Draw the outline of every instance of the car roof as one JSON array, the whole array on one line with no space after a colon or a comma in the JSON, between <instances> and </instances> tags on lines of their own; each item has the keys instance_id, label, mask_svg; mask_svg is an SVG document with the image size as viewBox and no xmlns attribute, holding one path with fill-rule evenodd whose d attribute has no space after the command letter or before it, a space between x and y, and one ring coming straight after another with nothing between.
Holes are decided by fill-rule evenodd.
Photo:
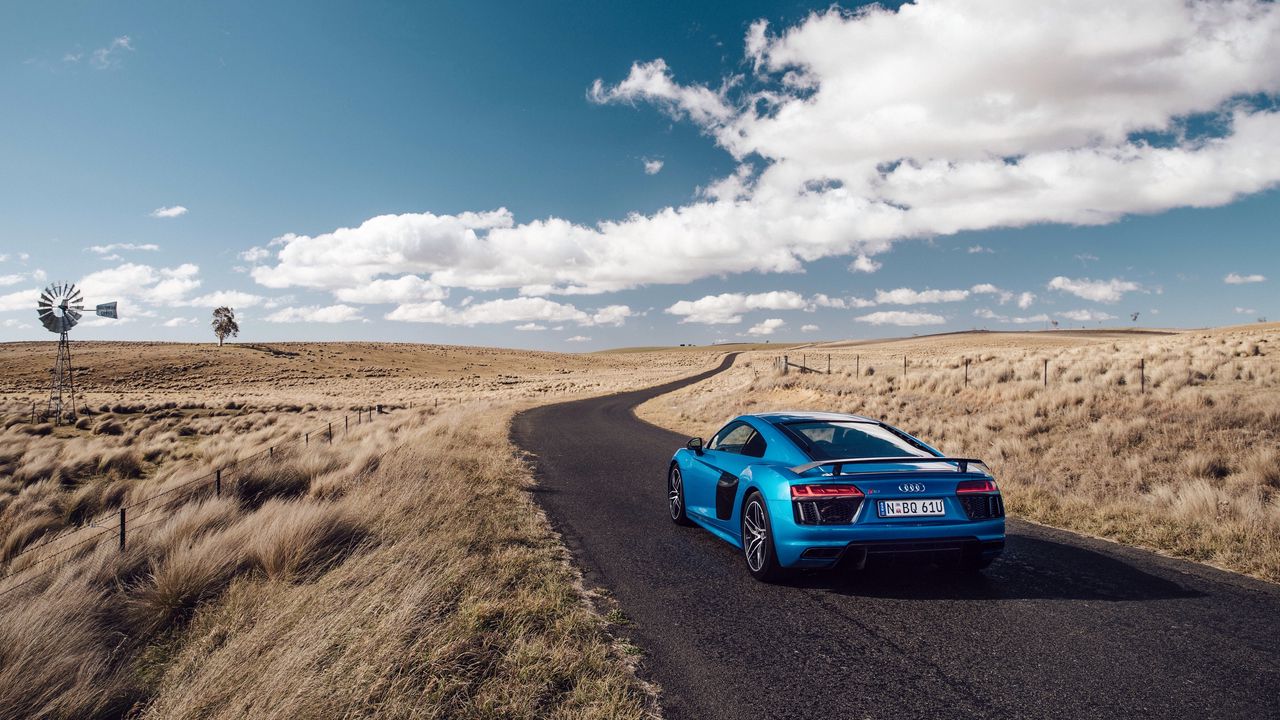
<instances>
[{"instance_id":1,"label":"car roof","mask_svg":"<svg viewBox=\"0 0 1280 720\"><path fill-rule=\"evenodd\" d=\"M775 425L809 421L825 421L862 422L879 424L880 421L862 416L840 413L801 411L776 411L749 415L749 417L755 417Z\"/></svg>"}]
</instances>

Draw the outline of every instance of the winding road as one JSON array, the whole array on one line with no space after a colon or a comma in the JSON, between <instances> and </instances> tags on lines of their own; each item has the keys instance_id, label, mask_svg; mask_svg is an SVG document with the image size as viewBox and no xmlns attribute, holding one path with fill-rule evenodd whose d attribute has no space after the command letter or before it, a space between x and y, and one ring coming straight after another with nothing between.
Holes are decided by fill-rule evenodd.
<instances>
[{"instance_id":1,"label":"winding road","mask_svg":"<svg viewBox=\"0 0 1280 720\"><path fill-rule=\"evenodd\" d=\"M635 405L728 368L731 354L716 370L645 390L536 408L516 416L512 440L536 457L539 481L537 497L566 541L589 584L609 590L633 625L629 633L646 654L641 674L661 684L663 709L670 718L1280 718L1280 587L1152 553L1012 519L1004 556L978 577L936 569L901 567L854 573L807 574L780 586L752 581L735 549L698 528L677 527L667 517L664 474L671 454L687 439L642 421L634 416Z\"/></svg>"}]
</instances>

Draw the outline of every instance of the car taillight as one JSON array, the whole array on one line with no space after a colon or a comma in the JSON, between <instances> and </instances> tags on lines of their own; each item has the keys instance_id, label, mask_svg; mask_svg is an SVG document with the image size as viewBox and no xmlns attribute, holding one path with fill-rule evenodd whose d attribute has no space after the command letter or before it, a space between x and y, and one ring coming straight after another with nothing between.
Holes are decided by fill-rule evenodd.
<instances>
[{"instance_id":1,"label":"car taillight","mask_svg":"<svg viewBox=\"0 0 1280 720\"><path fill-rule=\"evenodd\" d=\"M791 496L793 500L804 500L846 498L863 498L863 492L856 487L851 485L814 484L810 485L791 485Z\"/></svg>"},{"instance_id":2,"label":"car taillight","mask_svg":"<svg viewBox=\"0 0 1280 720\"><path fill-rule=\"evenodd\" d=\"M982 480L967 480L959 482L956 489L957 494L974 493L989 493L998 492L998 488L995 481L991 479L984 479Z\"/></svg>"}]
</instances>

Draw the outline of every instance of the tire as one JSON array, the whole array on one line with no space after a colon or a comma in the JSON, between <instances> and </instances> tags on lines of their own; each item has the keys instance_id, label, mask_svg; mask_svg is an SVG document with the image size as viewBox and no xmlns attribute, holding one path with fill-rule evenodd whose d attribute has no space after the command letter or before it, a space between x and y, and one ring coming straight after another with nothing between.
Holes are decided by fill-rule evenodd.
<instances>
[{"instance_id":1,"label":"tire","mask_svg":"<svg viewBox=\"0 0 1280 720\"><path fill-rule=\"evenodd\" d=\"M674 524L685 526L693 525L692 521L687 517L682 474L677 464L673 463L669 468L668 479L668 493L669 515Z\"/></svg>"},{"instance_id":2,"label":"tire","mask_svg":"<svg viewBox=\"0 0 1280 720\"><path fill-rule=\"evenodd\" d=\"M744 560L751 575L757 580L764 582L775 582L783 578L785 572L778 562L775 549L771 523L766 504L758 492L753 491L745 498L741 515L742 545Z\"/></svg>"}]
</instances>

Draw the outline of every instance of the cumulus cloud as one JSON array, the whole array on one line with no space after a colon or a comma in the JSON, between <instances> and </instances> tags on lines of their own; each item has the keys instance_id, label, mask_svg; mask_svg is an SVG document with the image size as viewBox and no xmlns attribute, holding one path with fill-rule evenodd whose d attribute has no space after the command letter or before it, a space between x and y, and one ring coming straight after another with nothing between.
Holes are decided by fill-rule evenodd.
<instances>
[{"instance_id":1,"label":"cumulus cloud","mask_svg":"<svg viewBox=\"0 0 1280 720\"><path fill-rule=\"evenodd\" d=\"M1224 283L1229 284L1237 285L1242 284L1260 283L1266 280L1265 276L1258 274L1241 275L1233 272L1224 277Z\"/></svg>"},{"instance_id":2,"label":"cumulus cloud","mask_svg":"<svg viewBox=\"0 0 1280 720\"><path fill-rule=\"evenodd\" d=\"M981 283L970 288L970 292L976 295L981 294L988 294L998 296L998 301L1001 305L1006 304L1014 299L1014 294L989 283Z\"/></svg>"},{"instance_id":3,"label":"cumulus cloud","mask_svg":"<svg viewBox=\"0 0 1280 720\"><path fill-rule=\"evenodd\" d=\"M118 300L121 318L145 316L149 313L145 306L173 306L186 304L190 293L196 290L201 284L198 265L188 263L168 268L132 263L125 263L113 268L96 271L85 276L78 284L87 299L93 303Z\"/></svg>"},{"instance_id":4,"label":"cumulus cloud","mask_svg":"<svg viewBox=\"0 0 1280 720\"><path fill-rule=\"evenodd\" d=\"M1236 306L1233 311L1237 314L1256 315L1258 311L1255 309L1247 308Z\"/></svg>"},{"instance_id":5,"label":"cumulus cloud","mask_svg":"<svg viewBox=\"0 0 1280 720\"><path fill-rule=\"evenodd\" d=\"M555 323L572 322L582 326L601 325L620 325L633 314L628 306L612 305L598 310L593 314L566 303L561 303L539 297L520 297L509 299L500 299L477 303L465 303L453 308L439 301L401 304L385 316L389 320L430 323L457 326L469 326L515 322L528 323Z\"/></svg>"},{"instance_id":6,"label":"cumulus cloud","mask_svg":"<svg viewBox=\"0 0 1280 720\"><path fill-rule=\"evenodd\" d=\"M972 254L993 254L994 250L981 245L972 245L967 248L967 253Z\"/></svg>"},{"instance_id":7,"label":"cumulus cloud","mask_svg":"<svg viewBox=\"0 0 1280 720\"><path fill-rule=\"evenodd\" d=\"M179 205L156 208L149 215L154 218L174 218L182 216L188 213L188 208Z\"/></svg>"},{"instance_id":8,"label":"cumulus cloud","mask_svg":"<svg viewBox=\"0 0 1280 720\"><path fill-rule=\"evenodd\" d=\"M642 161L645 174L650 175L655 175L661 171L664 165L663 161L659 159L654 159L644 158Z\"/></svg>"},{"instance_id":9,"label":"cumulus cloud","mask_svg":"<svg viewBox=\"0 0 1280 720\"><path fill-rule=\"evenodd\" d=\"M938 325L946 323L945 318L939 315L921 312L895 311L879 311L854 318L856 321L876 325L917 326Z\"/></svg>"},{"instance_id":10,"label":"cumulus cloud","mask_svg":"<svg viewBox=\"0 0 1280 720\"><path fill-rule=\"evenodd\" d=\"M112 244L90 246L85 250L101 255L110 255L120 251L160 251L159 245L148 243L144 244L126 243L110 243Z\"/></svg>"},{"instance_id":11,"label":"cumulus cloud","mask_svg":"<svg viewBox=\"0 0 1280 720\"><path fill-rule=\"evenodd\" d=\"M263 318L268 322L277 323L292 323L296 322L317 323L337 323L353 321L365 321L358 309L348 305L337 304L328 306L308 306L283 308Z\"/></svg>"},{"instance_id":12,"label":"cumulus cloud","mask_svg":"<svg viewBox=\"0 0 1280 720\"><path fill-rule=\"evenodd\" d=\"M814 332L820 330L820 326L813 324L806 324L801 327L801 332Z\"/></svg>"},{"instance_id":13,"label":"cumulus cloud","mask_svg":"<svg viewBox=\"0 0 1280 720\"><path fill-rule=\"evenodd\" d=\"M1086 310L1082 309L1055 313L1060 317L1081 322L1099 322L1109 320L1116 319L1116 316L1100 311Z\"/></svg>"},{"instance_id":14,"label":"cumulus cloud","mask_svg":"<svg viewBox=\"0 0 1280 720\"><path fill-rule=\"evenodd\" d=\"M268 302L268 298L260 295L238 291L214 291L191 299L179 304L212 308L225 306L235 308L248 308L262 305Z\"/></svg>"},{"instance_id":15,"label":"cumulus cloud","mask_svg":"<svg viewBox=\"0 0 1280 720\"><path fill-rule=\"evenodd\" d=\"M1017 298L1017 306L1021 309L1027 309L1033 304L1037 298L1036 294L1029 292L1021 292Z\"/></svg>"},{"instance_id":16,"label":"cumulus cloud","mask_svg":"<svg viewBox=\"0 0 1280 720\"><path fill-rule=\"evenodd\" d=\"M1056 276L1046 285L1049 289L1062 291L1084 299L1106 303L1115 303L1122 299L1125 293L1141 290L1141 286L1136 283L1115 278L1108 280L1074 279L1061 276Z\"/></svg>"},{"instance_id":17,"label":"cumulus cloud","mask_svg":"<svg viewBox=\"0 0 1280 720\"><path fill-rule=\"evenodd\" d=\"M850 272L873 273L882 268L882 263L874 260L865 254L859 254L849 266Z\"/></svg>"},{"instance_id":18,"label":"cumulus cloud","mask_svg":"<svg viewBox=\"0 0 1280 720\"><path fill-rule=\"evenodd\" d=\"M1003 323L1022 324L1045 323L1050 322L1050 317L1045 314L1039 314L1031 316L1009 316L997 313L987 308L981 308L974 311L974 315L980 318L992 320Z\"/></svg>"},{"instance_id":19,"label":"cumulus cloud","mask_svg":"<svg viewBox=\"0 0 1280 720\"><path fill-rule=\"evenodd\" d=\"M401 303L415 302L427 300L443 300L448 294L445 289L415 275L405 275L398 278L375 280L358 287L337 289L335 294L338 299L345 302L368 304Z\"/></svg>"},{"instance_id":20,"label":"cumulus cloud","mask_svg":"<svg viewBox=\"0 0 1280 720\"><path fill-rule=\"evenodd\" d=\"M650 104L694 124L742 164L686 204L587 225L554 217L520 223L505 209L447 215L426 213L382 216L316 236L283 235L276 264L254 269L252 277L268 287L356 288L380 277L416 274L444 288L522 289L526 295L610 292L654 283L673 284L744 272L795 272L822 258L848 257L856 270L866 270L897 240L1043 223L1099 225L1133 214L1224 204L1280 183L1280 112L1259 99L1280 91L1280 5L1260 0L1209 3L1178 0L937 1L888 9L820 12L773 34L765 23L752 23L743 47L755 77L750 83L732 75L710 85L682 83L663 59L638 62L619 83L593 82L587 96L596 103Z\"/></svg>"},{"instance_id":21,"label":"cumulus cloud","mask_svg":"<svg viewBox=\"0 0 1280 720\"><path fill-rule=\"evenodd\" d=\"M969 297L971 291L962 289L948 290L937 290L929 289L918 291L908 288L899 288L890 291L876 290L876 303L881 304L889 304L908 305L915 304L963 301Z\"/></svg>"},{"instance_id":22,"label":"cumulus cloud","mask_svg":"<svg viewBox=\"0 0 1280 720\"><path fill-rule=\"evenodd\" d=\"M34 313L35 307L41 292L37 289L29 289L0 295L0 312L5 312L23 310L30 310Z\"/></svg>"},{"instance_id":23,"label":"cumulus cloud","mask_svg":"<svg viewBox=\"0 0 1280 720\"><path fill-rule=\"evenodd\" d=\"M173 328L191 326L199 325L199 320L195 318L175 317L165 321L160 324L164 327Z\"/></svg>"},{"instance_id":24,"label":"cumulus cloud","mask_svg":"<svg viewBox=\"0 0 1280 720\"><path fill-rule=\"evenodd\" d=\"M587 336L580 335L576 335L566 339L565 341L575 343L587 342L591 340L591 338Z\"/></svg>"},{"instance_id":25,"label":"cumulus cloud","mask_svg":"<svg viewBox=\"0 0 1280 720\"><path fill-rule=\"evenodd\" d=\"M762 321L748 329L748 334L754 336L762 336L771 335L786 324L783 319L777 318L771 318Z\"/></svg>"},{"instance_id":26,"label":"cumulus cloud","mask_svg":"<svg viewBox=\"0 0 1280 720\"><path fill-rule=\"evenodd\" d=\"M257 263L270 257L272 252L265 248L256 246L248 249L237 254L238 258L250 263Z\"/></svg>"},{"instance_id":27,"label":"cumulus cloud","mask_svg":"<svg viewBox=\"0 0 1280 720\"><path fill-rule=\"evenodd\" d=\"M526 323L515 326L514 330L521 331L542 331L547 329L547 326L536 323Z\"/></svg>"},{"instance_id":28,"label":"cumulus cloud","mask_svg":"<svg viewBox=\"0 0 1280 720\"><path fill-rule=\"evenodd\" d=\"M679 301L666 309L665 313L682 316L681 323L726 324L736 324L742 321L742 314L749 311L765 309L774 310L791 310L804 309L808 304L799 293L792 291L774 291L758 294L725 293L718 295L709 295L694 301ZM825 296L819 296L826 300L831 300Z\"/></svg>"}]
</instances>

